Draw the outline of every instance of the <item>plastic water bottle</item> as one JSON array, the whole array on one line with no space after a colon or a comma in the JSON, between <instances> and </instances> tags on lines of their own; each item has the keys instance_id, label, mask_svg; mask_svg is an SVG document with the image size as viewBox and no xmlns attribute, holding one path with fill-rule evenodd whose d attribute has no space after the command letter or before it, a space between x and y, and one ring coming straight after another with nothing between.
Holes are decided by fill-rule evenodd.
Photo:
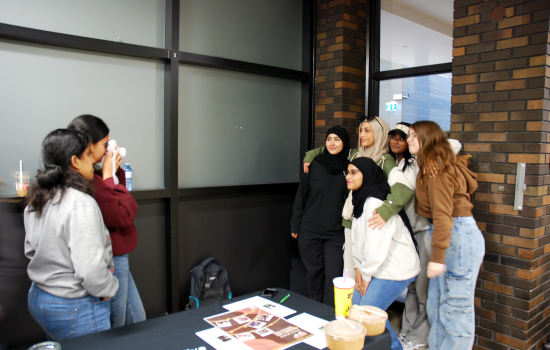
<instances>
[{"instance_id":1,"label":"plastic water bottle","mask_svg":"<svg viewBox=\"0 0 550 350\"><path fill-rule=\"evenodd\" d=\"M133 187L132 180L132 168L130 167L130 163L125 163L125 173L126 183L126 187L128 191L132 191Z\"/></svg>"}]
</instances>

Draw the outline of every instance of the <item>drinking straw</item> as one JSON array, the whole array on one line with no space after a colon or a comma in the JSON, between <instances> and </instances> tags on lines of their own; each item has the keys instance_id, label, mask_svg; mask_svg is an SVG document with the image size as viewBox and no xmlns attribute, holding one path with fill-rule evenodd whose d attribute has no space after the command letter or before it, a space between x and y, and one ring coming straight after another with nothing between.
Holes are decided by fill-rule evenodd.
<instances>
[{"instance_id":1,"label":"drinking straw","mask_svg":"<svg viewBox=\"0 0 550 350\"><path fill-rule=\"evenodd\" d=\"M23 187L23 175L22 164L22 160L20 160L20 184L22 190Z\"/></svg>"},{"instance_id":2,"label":"drinking straw","mask_svg":"<svg viewBox=\"0 0 550 350\"><path fill-rule=\"evenodd\" d=\"M344 279L343 281L345 284L347 276L348 272L348 269L345 269L344 276L343 275Z\"/></svg>"},{"instance_id":3,"label":"drinking straw","mask_svg":"<svg viewBox=\"0 0 550 350\"><path fill-rule=\"evenodd\" d=\"M356 307L368 313L374 314L382 317L386 317L386 314L378 311L366 308L361 305L354 305L354 307Z\"/></svg>"},{"instance_id":4,"label":"drinking straw","mask_svg":"<svg viewBox=\"0 0 550 350\"><path fill-rule=\"evenodd\" d=\"M335 317L337 320L341 320L345 322L350 328L355 329L356 329L354 325L346 319L346 317L342 315L335 315Z\"/></svg>"}]
</instances>

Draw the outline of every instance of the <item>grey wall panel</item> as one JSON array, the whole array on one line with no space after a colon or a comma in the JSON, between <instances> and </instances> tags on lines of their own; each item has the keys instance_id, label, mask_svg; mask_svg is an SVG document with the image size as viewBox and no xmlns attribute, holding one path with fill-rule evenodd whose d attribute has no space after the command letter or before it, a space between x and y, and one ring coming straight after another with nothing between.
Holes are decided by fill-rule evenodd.
<instances>
[{"instance_id":1,"label":"grey wall panel","mask_svg":"<svg viewBox=\"0 0 550 350\"><path fill-rule=\"evenodd\" d=\"M73 35L154 47L164 47L164 26L165 0L100 0L88 1L54 0L41 1L31 0L0 0L0 22L13 25Z\"/></svg>"},{"instance_id":2,"label":"grey wall panel","mask_svg":"<svg viewBox=\"0 0 550 350\"><path fill-rule=\"evenodd\" d=\"M301 83L297 81L215 69L180 65L178 141L178 187L185 188L295 182L299 180L298 166L300 157L300 123Z\"/></svg>"},{"instance_id":3,"label":"grey wall panel","mask_svg":"<svg viewBox=\"0 0 550 350\"><path fill-rule=\"evenodd\" d=\"M290 258L297 255L297 245L290 235L290 222L295 192L290 193L233 195L229 196L216 196L194 199L181 199L179 205L180 258L181 306L187 303L190 290L190 270L206 258L212 256L218 258L228 271L231 288L234 296L240 295L272 286L279 286L289 283Z\"/></svg>"},{"instance_id":4,"label":"grey wall panel","mask_svg":"<svg viewBox=\"0 0 550 350\"><path fill-rule=\"evenodd\" d=\"M143 201L138 201L139 207L137 215L134 222L139 234L139 240L137 248L130 255L130 270L134 279L143 302L148 319L162 315L167 312L166 305L166 281L165 264L164 233L165 207L164 200L145 200Z\"/></svg>"},{"instance_id":5,"label":"grey wall panel","mask_svg":"<svg viewBox=\"0 0 550 350\"><path fill-rule=\"evenodd\" d=\"M253 0L182 0L180 7L180 51L195 53L212 56L299 70L301 66L302 22L302 0L261 1Z\"/></svg>"},{"instance_id":6,"label":"grey wall panel","mask_svg":"<svg viewBox=\"0 0 550 350\"><path fill-rule=\"evenodd\" d=\"M19 168L19 160L23 160L24 169L34 177L40 165L41 144L47 134L58 128L65 128L74 117L83 114L93 114L103 119L111 129L110 136L129 151L125 161L132 164L134 190L163 188L163 91L164 63L151 60L128 58L107 54L96 54L78 50L53 48L49 46L24 43L0 39L0 67L9 67L9 69L0 69L0 147L3 151L0 167L0 179L9 185L0 187L0 195L15 195L14 172Z\"/></svg>"}]
</instances>

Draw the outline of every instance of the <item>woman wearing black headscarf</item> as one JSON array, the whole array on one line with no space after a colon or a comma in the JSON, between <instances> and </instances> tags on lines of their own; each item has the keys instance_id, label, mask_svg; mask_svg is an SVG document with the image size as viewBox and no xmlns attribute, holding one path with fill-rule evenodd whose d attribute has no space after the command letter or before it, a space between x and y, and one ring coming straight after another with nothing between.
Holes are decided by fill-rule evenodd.
<instances>
[{"instance_id":1,"label":"woman wearing black headscarf","mask_svg":"<svg viewBox=\"0 0 550 350\"><path fill-rule=\"evenodd\" d=\"M344 172L349 164L348 157L350 148L348 132L342 127L334 126L327 131L325 151L312 162L308 173L302 174L299 188L296 195L291 226L292 237L298 240L300 254L306 270L307 285L309 297L329 305L334 306L333 278L340 276L343 269L343 261L344 229L342 225L342 210L348 194Z\"/></svg>"},{"instance_id":2,"label":"woman wearing black headscarf","mask_svg":"<svg viewBox=\"0 0 550 350\"><path fill-rule=\"evenodd\" d=\"M353 296L353 304L375 306L384 310L400 295L415 278L420 270L420 262L409 221L404 210L399 211L399 215L393 215L381 229L374 229L368 225L368 220L372 213L386 198L390 191L390 187L383 172L371 158L356 158L349 164L346 173L347 186L352 192L353 211L351 232L353 244L352 252L355 265L355 271L356 289ZM403 349L388 320L386 326L391 334L392 342L391 350Z\"/></svg>"}]
</instances>

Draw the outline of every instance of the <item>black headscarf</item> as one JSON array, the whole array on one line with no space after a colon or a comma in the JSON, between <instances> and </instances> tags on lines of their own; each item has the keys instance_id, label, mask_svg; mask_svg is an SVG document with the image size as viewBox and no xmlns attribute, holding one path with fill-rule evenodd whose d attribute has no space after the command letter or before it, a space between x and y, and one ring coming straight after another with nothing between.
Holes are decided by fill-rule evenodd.
<instances>
[{"instance_id":1,"label":"black headscarf","mask_svg":"<svg viewBox=\"0 0 550 350\"><path fill-rule=\"evenodd\" d=\"M357 190L352 191L353 217L358 218L363 214L364 204L368 197L374 197L384 201L391 190L384 173L380 167L370 158L361 157L354 159L351 163L362 173L363 177L362 186ZM398 214L401 218L405 226L408 230L410 234L417 253L419 252L418 244L414 237L412 227L403 207Z\"/></svg>"},{"instance_id":2,"label":"black headscarf","mask_svg":"<svg viewBox=\"0 0 550 350\"><path fill-rule=\"evenodd\" d=\"M343 144L343 150L336 155L332 155L325 147L325 151L320 155L314 158L323 165L324 169L330 174L335 175L341 173L346 170L349 163L348 157L350 148L349 134L343 127L339 126L332 126L327 132L325 140L331 134L335 134L342 140Z\"/></svg>"},{"instance_id":3,"label":"black headscarf","mask_svg":"<svg viewBox=\"0 0 550 350\"><path fill-rule=\"evenodd\" d=\"M355 158L351 163L362 173L363 177L362 186L357 190L352 191L353 217L358 218L363 214L364 204L368 197L374 197L384 201L391 190L385 175L381 168L370 158L360 157L362 158Z\"/></svg>"}]
</instances>

